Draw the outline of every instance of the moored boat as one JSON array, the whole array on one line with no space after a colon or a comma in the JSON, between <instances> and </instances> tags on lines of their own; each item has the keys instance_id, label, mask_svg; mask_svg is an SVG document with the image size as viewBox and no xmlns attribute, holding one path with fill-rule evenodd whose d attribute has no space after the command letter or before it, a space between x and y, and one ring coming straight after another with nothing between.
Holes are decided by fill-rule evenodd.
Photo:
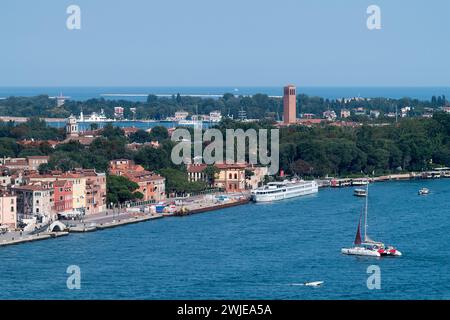
<instances>
[{"instance_id":1,"label":"moored boat","mask_svg":"<svg viewBox=\"0 0 450 320\"><path fill-rule=\"evenodd\" d=\"M260 188L258 188L252 191L252 200L255 202L269 202L287 199L302 196L318 193L318 185L315 181L291 180L293 181L276 182L272 182Z\"/></svg>"},{"instance_id":2,"label":"moored boat","mask_svg":"<svg viewBox=\"0 0 450 320\"><path fill-rule=\"evenodd\" d=\"M365 178L362 178L358 179L353 179L352 181L352 185L355 186L367 186L365 185L369 184L369 179Z\"/></svg>"}]
</instances>

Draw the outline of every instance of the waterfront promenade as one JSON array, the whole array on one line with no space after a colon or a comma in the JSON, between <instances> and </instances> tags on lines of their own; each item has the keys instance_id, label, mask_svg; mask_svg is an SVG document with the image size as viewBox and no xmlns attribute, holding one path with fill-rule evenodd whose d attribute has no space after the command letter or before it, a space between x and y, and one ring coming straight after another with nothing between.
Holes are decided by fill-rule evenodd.
<instances>
[{"instance_id":1,"label":"waterfront promenade","mask_svg":"<svg viewBox=\"0 0 450 320\"><path fill-rule=\"evenodd\" d=\"M6 233L0 235L0 247L10 245L14 245L31 242L44 240L61 237L62 236L67 236L70 232L45 232L34 234L18 231L14 231Z\"/></svg>"},{"instance_id":2,"label":"waterfront promenade","mask_svg":"<svg viewBox=\"0 0 450 320\"><path fill-rule=\"evenodd\" d=\"M160 214L146 210L147 206L143 206L119 210L117 209L86 216L80 219L64 219L58 221L66 225L66 230L62 231L54 232L50 230L36 234L29 232L17 231L13 231L0 235L0 246L12 245L55 238L75 233L93 232L137 223L145 222L166 217L175 216L181 216L217 210L235 206L244 205L249 203L249 193L237 193L225 195L229 199L225 202L221 202L216 199L214 195L204 195L174 200L177 204L173 206L174 212Z\"/></svg>"}]
</instances>

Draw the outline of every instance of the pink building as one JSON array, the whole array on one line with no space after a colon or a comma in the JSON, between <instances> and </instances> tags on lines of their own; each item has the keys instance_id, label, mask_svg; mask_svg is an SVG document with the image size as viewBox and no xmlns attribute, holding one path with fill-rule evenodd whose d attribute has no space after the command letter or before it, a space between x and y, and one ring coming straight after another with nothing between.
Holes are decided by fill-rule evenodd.
<instances>
[{"instance_id":1,"label":"pink building","mask_svg":"<svg viewBox=\"0 0 450 320\"><path fill-rule=\"evenodd\" d=\"M17 201L16 197L8 193L0 193L0 226L6 226L11 229L15 229L17 226Z\"/></svg>"},{"instance_id":2,"label":"pink building","mask_svg":"<svg viewBox=\"0 0 450 320\"><path fill-rule=\"evenodd\" d=\"M58 180L53 183L54 189L54 210L58 213L70 212L73 211L73 199L72 182L65 180Z\"/></svg>"}]
</instances>

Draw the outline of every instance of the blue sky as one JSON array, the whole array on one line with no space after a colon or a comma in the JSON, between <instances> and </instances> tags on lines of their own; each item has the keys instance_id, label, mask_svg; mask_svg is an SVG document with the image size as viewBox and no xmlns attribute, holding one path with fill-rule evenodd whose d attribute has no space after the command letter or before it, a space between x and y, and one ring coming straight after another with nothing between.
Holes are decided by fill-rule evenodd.
<instances>
[{"instance_id":1,"label":"blue sky","mask_svg":"<svg viewBox=\"0 0 450 320\"><path fill-rule=\"evenodd\" d=\"M447 18L450 13L450 2L446 0L419 1L395 0L344 0L147 0L41 0L37 1L15 0L2 0L0 4L0 86L279 86L289 82L300 86L450 86L450 25ZM81 7L82 30L70 31L66 28L66 7L74 3ZM382 16L382 30L369 31L366 26L366 8L372 4L380 5Z\"/></svg>"}]
</instances>

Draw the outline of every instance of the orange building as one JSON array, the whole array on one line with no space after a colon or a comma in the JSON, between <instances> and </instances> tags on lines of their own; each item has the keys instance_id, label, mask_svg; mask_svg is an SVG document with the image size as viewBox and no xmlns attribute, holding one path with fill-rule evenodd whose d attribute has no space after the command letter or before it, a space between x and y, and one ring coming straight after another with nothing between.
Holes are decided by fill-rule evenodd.
<instances>
[{"instance_id":1,"label":"orange building","mask_svg":"<svg viewBox=\"0 0 450 320\"><path fill-rule=\"evenodd\" d=\"M143 201L147 201L151 200L160 201L165 200L166 196L165 191L165 178L152 172L145 170L142 166L134 164L134 161L127 159L119 159L110 161L110 166L109 171L111 175L123 176L134 182L138 184L139 188L137 191L144 195Z\"/></svg>"}]
</instances>

